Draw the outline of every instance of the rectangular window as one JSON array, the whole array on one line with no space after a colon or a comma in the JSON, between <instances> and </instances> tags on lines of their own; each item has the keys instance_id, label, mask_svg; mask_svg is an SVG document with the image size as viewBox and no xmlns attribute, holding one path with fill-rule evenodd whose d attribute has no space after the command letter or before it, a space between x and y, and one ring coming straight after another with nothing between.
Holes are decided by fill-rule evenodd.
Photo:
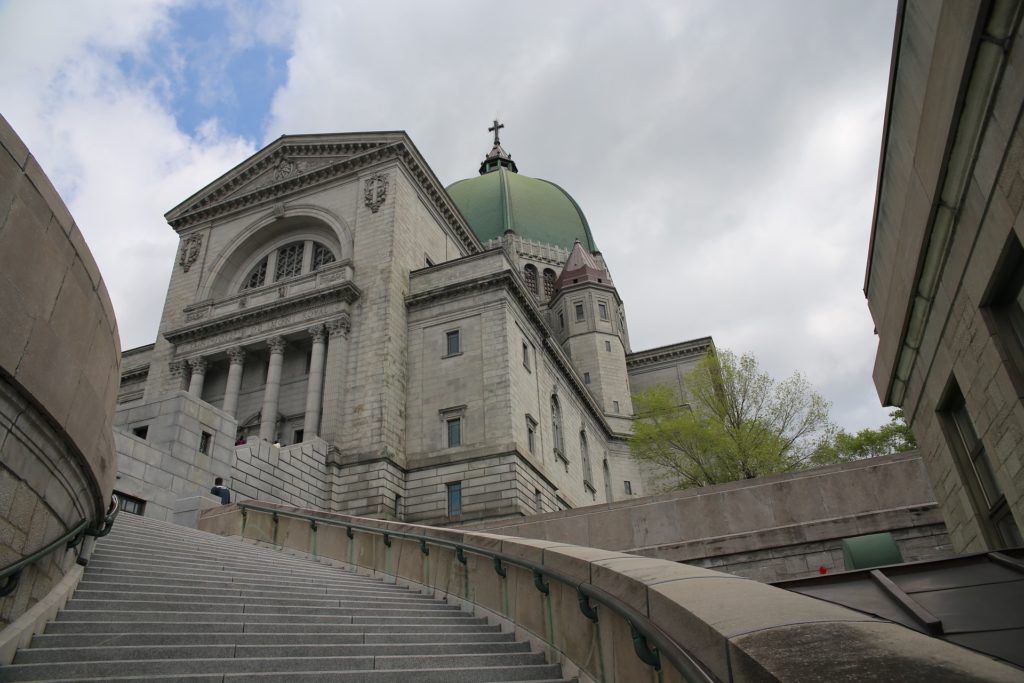
<instances>
[{"instance_id":1,"label":"rectangular window","mask_svg":"<svg viewBox=\"0 0 1024 683\"><path fill-rule=\"evenodd\" d=\"M527 342L523 340L522 345L522 360L524 367L528 370L530 370L530 363L529 346Z\"/></svg>"},{"instance_id":2,"label":"rectangular window","mask_svg":"<svg viewBox=\"0 0 1024 683\"><path fill-rule=\"evenodd\" d=\"M1011 513L1005 497L996 480L991 462L984 445L978 435L967 409L965 400L959 387L954 381L947 394L942 413L948 441L960 474L961 479L971 498L982 526L998 547L1020 546L1024 541Z\"/></svg>"},{"instance_id":3,"label":"rectangular window","mask_svg":"<svg viewBox=\"0 0 1024 683\"><path fill-rule=\"evenodd\" d=\"M292 443L294 444L301 443L304 438L304 429L297 429L293 431L293 438Z\"/></svg>"},{"instance_id":4,"label":"rectangular window","mask_svg":"<svg viewBox=\"0 0 1024 683\"><path fill-rule=\"evenodd\" d=\"M208 432L202 431L199 444L199 452L205 454L209 455L212 438L212 434Z\"/></svg>"},{"instance_id":5,"label":"rectangular window","mask_svg":"<svg viewBox=\"0 0 1024 683\"><path fill-rule=\"evenodd\" d=\"M459 330L454 330L446 332L446 356L452 356L461 353L460 332Z\"/></svg>"},{"instance_id":6,"label":"rectangular window","mask_svg":"<svg viewBox=\"0 0 1024 683\"><path fill-rule=\"evenodd\" d=\"M148 432L148 425L143 425L132 429L132 433L137 437L144 440L147 438Z\"/></svg>"},{"instance_id":7,"label":"rectangular window","mask_svg":"<svg viewBox=\"0 0 1024 683\"><path fill-rule=\"evenodd\" d=\"M528 441L528 449L530 453L535 453L536 428L537 424L528 414L526 417L526 422Z\"/></svg>"},{"instance_id":8,"label":"rectangular window","mask_svg":"<svg viewBox=\"0 0 1024 683\"><path fill-rule=\"evenodd\" d=\"M621 413L620 412L620 405L618 401L613 401L613 412L617 414Z\"/></svg>"},{"instance_id":9,"label":"rectangular window","mask_svg":"<svg viewBox=\"0 0 1024 683\"><path fill-rule=\"evenodd\" d=\"M607 303L603 302L598 302L599 316L601 320L605 321L609 320L608 313L608 308Z\"/></svg>"},{"instance_id":10,"label":"rectangular window","mask_svg":"<svg viewBox=\"0 0 1024 683\"><path fill-rule=\"evenodd\" d=\"M607 340L604 343L606 352L611 352L611 342Z\"/></svg>"},{"instance_id":11,"label":"rectangular window","mask_svg":"<svg viewBox=\"0 0 1024 683\"><path fill-rule=\"evenodd\" d=\"M119 506L121 511L131 514L140 515L144 515L145 501L135 497L125 494L121 492L115 491L119 501Z\"/></svg>"},{"instance_id":12,"label":"rectangular window","mask_svg":"<svg viewBox=\"0 0 1024 683\"><path fill-rule=\"evenodd\" d=\"M461 494L461 481L459 482L451 482L447 484L447 508L448 516L460 516L462 513L461 507L462 503Z\"/></svg>"},{"instance_id":13,"label":"rectangular window","mask_svg":"<svg viewBox=\"0 0 1024 683\"><path fill-rule=\"evenodd\" d=\"M559 318L559 330L563 330L565 326L565 323L564 312L559 312L558 316Z\"/></svg>"},{"instance_id":14,"label":"rectangular window","mask_svg":"<svg viewBox=\"0 0 1024 683\"><path fill-rule=\"evenodd\" d=\"M583 303L575 303L574 306L575 314L575 318L576 322L583 322L585 319L585 314L584 307Z\"/></svg>"},{"instance_id":15,"label":"rectangular window","mask_svg":"<svg viewBox=\"0 0 1024 683\"><path fill-rule=\"evenodd\" d=\"M534 501L535 511L539 513L543 512L543 504L541 491L539 489L535 489L534 496Z\"/></svg>"},{"instance_id":16,"label":"rectangular window","mask_svg":"<svg viewBox=\"0 0 1024 683\"><path fill-rule=\"evenodd\" d=\"M402 507L403 500L401 495L395 494L395 514L396 518L400 520L402 517L403 512Z\"/></svg>"},{"instance_id":17,"label":"rectangular window","mask_svg":"<svg viewBox=\"0 0 1024 683\"><path fill-rule=\"evenodd\" d=\"M631 482L627 480L628 481L624 481L624 490L626 495L632 495L632 489Z\"/></svg>"},{"instance_id":18,"label":"rectangular window","mask_svg":"<svg viewBox=\"0 0 1024 683\"><path fill-rule=\"evenodd\" d=\"M590 372L584 372L584 380L585 384L589 385L591 382Z\"/></svg>"},{"instance_id":19,"label":"rectangular window","mask_svg":"<svg viewBox=\"0 0 1024 683\"><path fill-rule=\"evenodd\" d=\"M1024 397L1024 248L1012 230L1009 241L1005 247L981 309L982 315L1007 363L1009 375L1017 390L1018 396Z\"/></svg>"},{"instance_id":20,"label":"rectangular window","mask_svg":"<svg viewBox=\"0 0 1024 683\"><path fill-rule=\"evenodd\" d=\"M462 418L460 417L446 419L447 448L452 448L461 446Z\"/></svg>"}]
</instances>

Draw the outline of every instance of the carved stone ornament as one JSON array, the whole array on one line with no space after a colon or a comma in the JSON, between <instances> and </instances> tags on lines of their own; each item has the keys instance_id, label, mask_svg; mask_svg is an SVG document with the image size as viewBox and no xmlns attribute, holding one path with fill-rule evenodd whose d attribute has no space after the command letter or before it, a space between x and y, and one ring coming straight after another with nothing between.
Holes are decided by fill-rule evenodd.
<instances>
[{"instance_id":1,"label":"carved stone ornament","mask_svg":"<svg viewBox=\"0 0 1024 683\"><path fill-rule=\"evenodd\" d=\"M275 167L272 176L272 182L278 182L300 174L305 168L305 163L286 158L282 158Z\"/></svg>"},{"instance_id":2,"label":"carved stone ornament","mask_svg":"<svg viewBox=\"0 0 1024 683\"><path fill-rule=\"evenodd\" d=\"M387 195L389 179L387 175L382 173L375 173L365 180L364 185L364 196L365 204L372 212L376 213L385 201Z\"/></svg>"},{"instance_id":3,"label":"carved stone ornament","mask_svg":"<svg viewBox=\"0 0 1024 683\"><path fill-rule=\"evenodd\" d=\"M283 353L286 346L286 342L284 338L279 336L268 338L267 345L272 354L279 354Z\"/></svg>"},{"instance_id":4,"label":"carved stone ornament","mask_svg":"<svg viewBox=\"0 0 1024 683\"><path fill-rule=\"evenodd\" d=\"M235 346L226 350L231 364L243 365L246 354L245 349L240 346Z\"/></svg>"},{"instance_id":5,"label":"carved stone ornament","mask_svg":"<svg viewBox=\"0 0 1024 683\"><path fill-rule=\"evenodd\" d=\"M327 332L323 324L319 324L307 329L314 343L321 343L325 341Z\"/></svg>"},{"instance_id":6,"label":"carved stone ornament","mask_svg":"<svg viewBox=\"0 0 1024 683\"><path fill-rule=\"evenodd\" d=\"M347 335L351 328L351 323L349 315L342 315L342 316L328 322L327 326L329 333L333 336L337 334Z\"/></svg>"},{"instance_id":7,"label":"carved stone ornament","mask_svg":"<svg viewBox=\"0 0 1024 683\"><path fill-rule=\"evenodd\" d=\"M187 272L197 259L202 245L202 234L194 234L183 239L179 257L179 265L181 265L184 272Z\"/></svg>"},{"instance_id":8,"label":"carved stone ornament","mask_svg":"<svg viewBox=\"0 0 1024 683\"><path fill-rule=\"evenodd\" d=\"M200 356L198 357L194 357L188 360L188 361L192 374L205 375L207 367L207 361L205 357Z\"/></svg>"},{"instance_id":9,"label":"carved stone ornament","mask_svg":"<svg viewBox=\"0 0 1024 683\"><path fill-rule=\"evenodd\" d=\"M180 378L186 375L187 367L187 362L184 360L171 360L168 365L171 377L174 378Z\"/></svg>"}]
</instances>

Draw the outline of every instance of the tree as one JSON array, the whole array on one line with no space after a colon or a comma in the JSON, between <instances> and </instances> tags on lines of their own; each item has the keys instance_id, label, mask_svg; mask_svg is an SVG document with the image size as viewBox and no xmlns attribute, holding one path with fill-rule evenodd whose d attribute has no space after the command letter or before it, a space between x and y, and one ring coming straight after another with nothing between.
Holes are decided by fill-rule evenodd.
<instances>
[{"instance_id":1,"label":"tree","mask_svg":"<svg viewBox=\"0 0 1024 683\"><path fill-rule=\"evenodd\" d=\"M637 417L631 442L632 456L638 461L656 465L662 470L665 491L758 477L806 467L816 456L823 457L823 446L831 442L835 430L829 420L829 404L798 372L783 381L776 381L760 369L755 358L747 353L739 357L725 349L707 356L683 381L690 404L680 405L676 394L671 388L659 387L633 396Z\"/></svg>"},{"instance_id":2,"label":"tree","mask_svg":"<svg viewBox=\"0 0 1024 683\"><path fill-rule=\"evenodd\" d=\"M821 450L812 460L816 464L828 464L834 462L845 462L895 453L917 448L917 442L906 421L902 409L895 409L889 413L890 422L875 429L865 428L852 435L843 430L838 430L830 444L825 444Z\"/></svg>"}]
</instances>

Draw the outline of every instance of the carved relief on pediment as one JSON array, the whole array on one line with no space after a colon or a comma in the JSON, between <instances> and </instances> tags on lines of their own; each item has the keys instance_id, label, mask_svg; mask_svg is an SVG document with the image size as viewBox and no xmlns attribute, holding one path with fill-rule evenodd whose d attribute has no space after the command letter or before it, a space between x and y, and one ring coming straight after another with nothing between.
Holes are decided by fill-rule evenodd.
<instances>
[{"instance_id":1,"label":"carved relief on pediment","mask_svg":"<svg viewBox=\"0 0 1024 683\"><path fill-rule=\"evenodd\" d=\"M341 156L323 157L302 157L285 155L280 157L252 179L244 183L227 195L225 199L243 195L277 184L282 183L310 172L330 165L346 158Z\"/></svg>"}]
</instances>

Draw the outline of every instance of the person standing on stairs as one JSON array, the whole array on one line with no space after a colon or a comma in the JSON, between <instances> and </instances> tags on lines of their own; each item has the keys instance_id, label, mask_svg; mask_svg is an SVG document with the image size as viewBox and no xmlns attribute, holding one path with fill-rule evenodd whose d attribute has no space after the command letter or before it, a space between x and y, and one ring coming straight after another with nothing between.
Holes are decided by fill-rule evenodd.
<instances>
[{"instance_id":1,"label":"person standing on stairs","mask_svg":"<svg viewBox=\"0 0 1024 683\"><path fill-rule=\"evenodd\" d=\"M210 493L220 497L222 506L230 504L230 492L228 488L223 485L223 477L216 477L214 486L211 488Z\"/></svg>"}]
</instances>

